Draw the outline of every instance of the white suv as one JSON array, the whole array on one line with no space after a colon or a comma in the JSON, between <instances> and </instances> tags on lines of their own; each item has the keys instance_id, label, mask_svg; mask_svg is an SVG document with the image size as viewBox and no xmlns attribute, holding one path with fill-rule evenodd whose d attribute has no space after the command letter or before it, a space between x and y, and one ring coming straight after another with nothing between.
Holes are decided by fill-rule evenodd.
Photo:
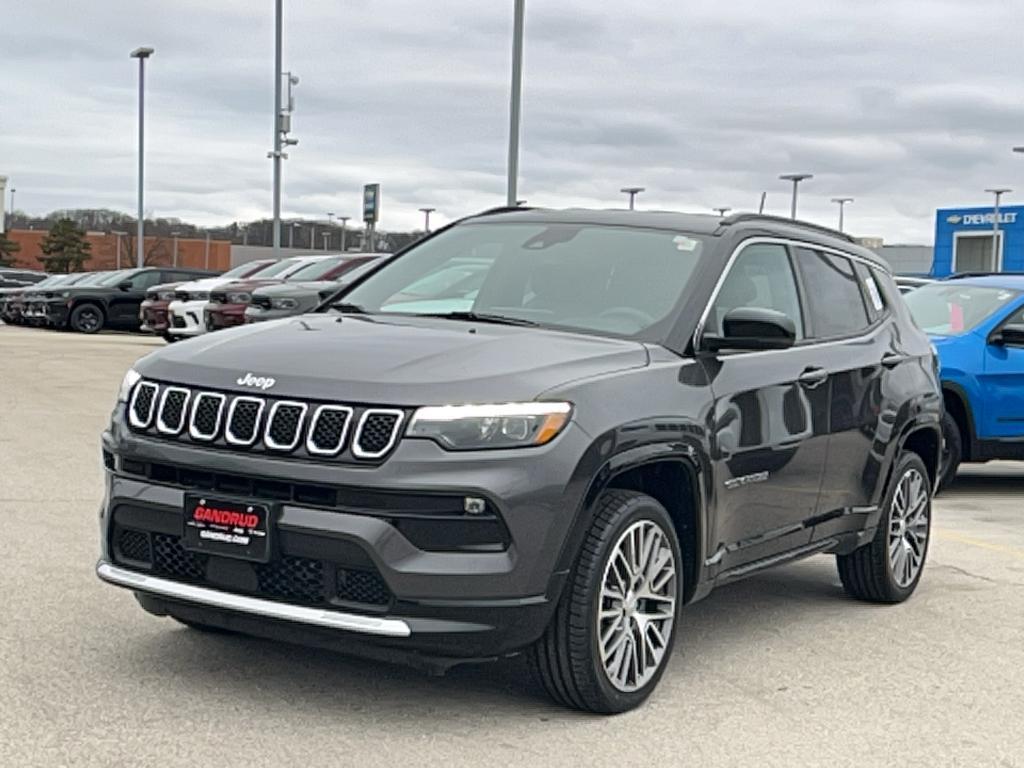
<instances>
[{"instance_id":1,"label":"white suv","mask_svg":"<svg viewBox=\"0 0 1024 768\"><path fill-rule=\"evenodd\" d=\"M212 290L241 279L251 278L264 279L283 279L310 263L325 258L325 255L286 258L278 261L249 262L234 268L216 277L204 279L182 284L175 291L175 300L168 305L169 321L168 333L176 337L190 337L205 333L204 309L209 302L209 295Z\"/></svg>"}]
</instances>

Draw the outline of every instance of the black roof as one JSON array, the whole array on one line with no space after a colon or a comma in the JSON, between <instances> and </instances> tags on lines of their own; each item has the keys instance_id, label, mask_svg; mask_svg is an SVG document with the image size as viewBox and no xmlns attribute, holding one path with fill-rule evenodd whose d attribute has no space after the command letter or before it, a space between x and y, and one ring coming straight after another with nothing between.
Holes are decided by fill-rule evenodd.
<instances>
[{"instance_id":1,"label":"black roof","mask_svg":"<svg viewBox=\"0 0 1024 768\"><path fill-rule=\"evenodd\" d=\"M613 225L676 230L700 235L719 236L738 230L755 235L787 237L836 248L855 254L889 271L890 267L878 254L856 243L849 235L818 224L774 216L754 213L740 213L724 218L711 214L698 214L667 211L612 209L552 209L520 207L516 208L503 207L488 210L469 218L475 221L480 220L563 223Z\"/></svg>"}]
</instances>

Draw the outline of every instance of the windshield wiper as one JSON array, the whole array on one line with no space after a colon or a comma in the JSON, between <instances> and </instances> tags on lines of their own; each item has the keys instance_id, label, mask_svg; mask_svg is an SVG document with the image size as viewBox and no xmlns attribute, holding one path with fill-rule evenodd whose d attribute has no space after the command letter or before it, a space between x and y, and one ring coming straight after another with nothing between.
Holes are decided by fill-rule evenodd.
<instances>
[{"instance_id":1,"label":"windshield wiper","mask_svg":"<svg viewBox=\"0 0 1024 768\"><path fill-rule=\"evenodd\" d=\"M356 304L340 301L329 304L329 308L337 311L341 313L352 314L370 314L361 306Z\"/></svg>"},{"instance_id":2,"label":"windshield wiper","mask_svg":"<svg viewBox=\"0 0 1024 768\"><path fill-rule=\"evenodd\" d=\"M504 315L466 311L455 311L442 313L415 313L420 316L447 319L528 327L535 327L539 325L537 322L527 319L504 316Z\"/></svg>"}]
</instances>

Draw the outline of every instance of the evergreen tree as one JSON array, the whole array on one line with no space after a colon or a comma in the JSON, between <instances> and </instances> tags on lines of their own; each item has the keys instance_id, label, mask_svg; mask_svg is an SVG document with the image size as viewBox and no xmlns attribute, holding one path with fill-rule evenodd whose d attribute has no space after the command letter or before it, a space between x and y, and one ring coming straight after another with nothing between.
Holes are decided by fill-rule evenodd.
<instances>
[{"instance_id":1,"label":"evergreen tree","mask_svg":"<svg viewBox=\"0 0 1024 768\"><path fill-rule=\"evenodd\" d=\"M91 246L82 230L78 228L71 218L63 218L55 223L41 244L42 256L38 257L48 273L66 273L80 271L84 262L91 258Z\"/></svg>"},{"instance_id":2,"label":"evergreen tree","mask_svg":"<svg viewBox=\"0 0 1024 768\"><path fill-rule=\"evenodd\" d=\"M14 265L14 256L20 249L20 244L8 238L2 233L0 233L0 267L9 267Z\"/></svg>"}]
</instances>

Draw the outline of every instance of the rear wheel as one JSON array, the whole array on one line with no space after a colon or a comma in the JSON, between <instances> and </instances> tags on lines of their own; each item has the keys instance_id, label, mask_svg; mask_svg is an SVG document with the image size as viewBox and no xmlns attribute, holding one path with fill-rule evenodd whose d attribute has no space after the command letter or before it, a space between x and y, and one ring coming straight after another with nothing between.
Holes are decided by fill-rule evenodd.
<instances>
[{"instance_id":1,"label":"rear wheel","mask_svg":"<svg viewBox=\"0 0 1024 768\"><path fill-rule=\"evenodd\" d=\"M963 439L959 425L950 413L945 411L941 423L943 439L943 449L940 468L940 489L944 489L951 485L955 478L962 459Z\"/></svg>"},{"instance_id":2,"label":"rear wheel","mask_svg":"<svg viewBox=\"0 0 1024 768\"><path fill-rule=\"evenodd\" d=\"M837 555L838 572L845 591L853 597L872 602L895 603L904 601L914 592L923 572L930 536L931 512L931 490L928 472L920 457L913 453L903 453L895 468L875 537L870 543L847 555Z\"/></svg>"},{"instance_id":3,"label":"rear wheel","mask_svg":"<svg viewBox=\"0 0 1024 768\"><path fill-rule=\"evenodd\" d=\"M95 333L102 329L104 322L104 316L102 310L94 304L88 303L78 305L74 308L70 316L69 323L70 327L77 332L89 334Z\"/></svg>"},{"instance_id":4,"label":"rear wheel","mask_svg":"<svg viewBox=\"0 0 1024 768\"><path fill-rule=\"evenodd\" d=\"M676 620L682 594L682 558L674 526L664 507L651 497L632 491L610 490L600 497L596 516L549 627L533 649L531 659L539 680L555 701L572 708L608 714L631 710L643 702L658 684L671 655Z\"/></svg>"}]
</instances>

